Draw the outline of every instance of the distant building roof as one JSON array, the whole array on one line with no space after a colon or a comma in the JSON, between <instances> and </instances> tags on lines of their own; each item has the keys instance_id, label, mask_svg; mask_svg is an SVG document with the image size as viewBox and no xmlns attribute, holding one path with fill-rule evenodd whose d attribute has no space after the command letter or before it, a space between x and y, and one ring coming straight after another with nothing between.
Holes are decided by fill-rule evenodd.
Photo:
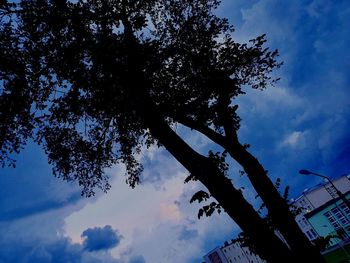
<instances>
[{"instance_id":1,"label":"distant building roof","mask_svg":"<svg viewBox=\"0 0 350 263\"><path fill-rule=\"evenodd\" d=\"M298 197L294 199L294 202L301 198L303 195L314 191L320 188L325 186L325 185L329 184L329 182L324 180L324 181L313 186L309 188L307 188L302 192L304 193L298 196ZM350 174L345 174L341 175L335 176L332 178L330 178L332 182L337 180L343 177L347 177L350 181Z\"/></svg>"}]
</instances>

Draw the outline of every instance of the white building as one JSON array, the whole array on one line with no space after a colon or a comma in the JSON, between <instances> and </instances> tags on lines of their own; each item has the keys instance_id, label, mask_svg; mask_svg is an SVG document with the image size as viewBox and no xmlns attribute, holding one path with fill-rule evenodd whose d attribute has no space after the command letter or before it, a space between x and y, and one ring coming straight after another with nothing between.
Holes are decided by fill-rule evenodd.
<instances>
[{"instance_id":1,"label":"white building","mask_svg":"<svg viewBox=\"0 0 350 263\"><path fill-rule=\"evenodd\" d=\"M292 204L297 207L301 208L301 213L295 217L298 224L301 229L310 240L314 240L319 236L314 228L307 219L305 215L323 206L330 201L334 199L334 200L339 198L333 186L329 182L325 181L309 189L304 190L303 194L294 200ZM350 190L350 175L343 175L332 180L332 182L339 191L344 194L348 193Z\"/></svg>"},{"instance_id":2,"label":"white building","mask_svg":"<svg viewBox=\"0 0 350 263\"><path fill-rule=\"evenodd\" d=\"M247 247L243 247L239 241L237 240L232 240L230 244L226 242L224 248L223 246L222 250L227 260L227 262L232 263L263 263L267 261L262 260L259 256L250 251L251 250Z\"/></svg>"},{"instance_id":3,"label":"white building","mask_svg":"<svg viewBox=\"0 0 350 263\"><path fill-rule=\"evenodd\" d=\"M311 241L321 236L326 236L320 229L319 225L320 221L320 218L310 218L314 213L327 207L334 202L340 202L336 190L329 182L325 181L324 182L304 191L301 196L293 200L292 204L295 207L300 208L301 213L296 216L296 221L300 228ZM232 240L231 243L225 242L225 246L216 248L204 256L205 263L262 263L266 262L249 250L249 248L241 246L241 243L237 240ZM350 196L350 175L343 175L332 180L332 182L339 191L345 195ZM345 204L339 204L339 208L343 207L344 213L349 214L350 216L350 211L348 212ZM335 223L331 220L325 217L324 219L329 221L328 228L332 227ZM334 233L336 229L327 230L327 234ZM318 224L317 224L311 220L316 220ZM350 235L350 226L349 228L349 237ZM339 213L334 215L335 218ZM279 237L283 240L282 236Z\"/></svg>"},{"instance_id":4,"label":"white building","mask_svg":"<svg viewBox=\"0 0 350 263\"><path fill-rule=\"evenodd\" d=\"M264 263L267 261L262 260L259 256L250 251L248 247L243 247L238 240L231 240L231 242L225 242L224 246L220 248L216 248L204 256L205 263Z\"/></svg>"},{"instance_id":5,"label":"white building","mask_svg":"<svg viewBox=\"0 0 350 263\"><path fill-rule=\"evenodd\" d=\"M219 246L211 251L206 255L204 257L204 262L207 263L226 263L228 262L221 248Z\"/></svg>"}]
</instances>

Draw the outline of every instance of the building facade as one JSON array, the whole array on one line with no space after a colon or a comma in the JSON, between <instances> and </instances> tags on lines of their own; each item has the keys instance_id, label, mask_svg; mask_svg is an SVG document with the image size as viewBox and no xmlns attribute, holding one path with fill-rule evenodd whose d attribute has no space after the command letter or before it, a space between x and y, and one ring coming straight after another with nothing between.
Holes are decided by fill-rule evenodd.
<instances>
[{"instance_id":1,"label":"building facade","mask_svg":"<svg viewBox=\"0 0 350 263\"><path fill-rule=\"evenodd\" d=\"M226 263L228 262L221 248L219 246L211 251L206 255L204 257L204 263Z\"/></svg>"},{"instance_id":2,"label":"building facade","mask_svg":"<svg viewBox=\"0 0 350 263\"><path fill-rule=\"evenodd\" d=\"M226 242L224 248L223 246L222 250L226 258L228 263L264 263L267 261L262 260L259 256L252 252L250 250L248 247L244 247L238 240L231 240L231 243Z\"/></svg>"},{"instance_id":3,"label":"building facade","mask_svg":"<svg viewBox=\"0 0 350 263\"><path fill-rule=\"evenodd\" d=\"M342 241L349 240L350 238L350 210L343 201L338 198L331 200L325 204L314 210L304 215L319 235L325 237L329 235L338 236L338 238L333 237L330 241L330 245L335 245ZM350 199L350 194L349 191L346 195L347 199Z\"/></svg>"},{"instance_id":4,"label":"building facade","mask_svg":"<svg viewBox=\"0 0 350 263\"><path fill-rule=\"evenodd\" d=\"M308 239L312 241L319 237L325 237L328 235L341 235L345 238L350 235L350 212L348 208L340 199L335 188L328 182L323 182L310 189L304 190L303 194L296 199L293 203L294 206L300 208L301 213L296 216L296 220L299 226L308 238ZM336 188L349 199L350 197L350 183L349 176L344 175L334 179L332 181ZM341 239L332 238L330 242L331 245L335 245L341 241Z\"/></svg>"},{"instance_id":5,"label":"building facade","mask_svg":"<svg viewBox=\"0 0 350 263\"><path fill-rule=\"evenodd\" d=\"M249 248L245 247L237 240L231 240L231 242L225 242L224 246L220 248L216 248L204 256L205 263L266 263L266 261L262 260L259 256L251 252Z\"/></svg>"},{"instance_id":6,"label":"building facade","mask_svg":"<svg viewBox=\"0 0 350 263\"><path fill-rule=\"evenodd\" d=\"M304 190L302 194L292 202L292 205L301 212L296 217L296 221L298 225L311 242L320 237L325 237L329 235L336 235L340 238L332 238L329 245L335 245L345 240L350 240L350 209L340 199L335 188L330 183L325 181L309 189ZM225 242L224 246L216 248L204 256L204 263L262 263L266 262L250 251L248 247L243 247L241 243L237 239L230 242ZM336 188L350 200L350 175L344 175L331 180ZM277 235L284 241L283 237L276 232Z\"/></svg>"}]
</instances>

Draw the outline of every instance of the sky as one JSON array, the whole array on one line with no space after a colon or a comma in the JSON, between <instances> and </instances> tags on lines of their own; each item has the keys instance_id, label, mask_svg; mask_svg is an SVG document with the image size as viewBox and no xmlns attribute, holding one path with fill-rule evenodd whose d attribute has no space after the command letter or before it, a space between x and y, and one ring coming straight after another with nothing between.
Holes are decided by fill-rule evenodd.
<instances>
[{"instance_id":1,"label":"sky","mask_svg":"<svg viewBox=\"0 0 350 263\"><path fill-rule=\"evenodd\" d=\"M202 262L202 256L225 241L235 237L239 231L238 227L224 214L198 219L197 214L200 205L189 202L191 196L202 187L196 183L182 183L187 173L166 151L153 147L139 155L145 165L141 185L132 190L125 183L124 168L118 165L107 171L111 178L112 189L106 194L99 192L92 198L81 197L79 187L73 182L68 183L53 177L42 149L30 142L25 150L19 155L16 169L0 169L0 263L34 262L43 263L73 262L154 263ZM269 47L278 49L284 65L273 73L281 79L276 86L263 91L247 90L247 94L237 99L242 125L239 134L241 141L251 144L250 151L259 159L273 180L281 178L283 187L291 186L290 198L295 198L304 190L320 182L321 178L299 175L298 171L303 168L332 177L350 173L350 120L350 52L348 46L350 39L350 4L348 0L310 0L290 1L268 0L225 0L217 11L218 15L227 17L236 29L234 36L236 40L243 42L262 34L266 33ZM210 146L208 141L198 135L181 128L179 130L196 149L204 151ZM243 193L255 206L259 201L254 199L255 194L244 179L233 172L231 176L237 187L244 187Z\"/></svg>"}]
</instances>

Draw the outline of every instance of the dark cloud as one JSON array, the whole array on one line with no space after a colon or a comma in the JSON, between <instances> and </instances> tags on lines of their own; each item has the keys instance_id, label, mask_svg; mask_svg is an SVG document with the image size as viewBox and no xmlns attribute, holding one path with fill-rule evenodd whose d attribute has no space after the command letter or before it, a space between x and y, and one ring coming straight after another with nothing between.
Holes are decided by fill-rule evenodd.
<instances>
[{"instance_id":1,"label":"dark cloud","mask_svg":"<svg viewBox=\"0 0 350 263\"><path fill-rule=\"evenodd\" d=\"M104 250L112 248L118 245L122 237L118 232L118 231L112 229L111 225L106 225L106 226L102 228L100 227L90 228L84 231L81 236L85 238L83 244L85 249L89 251L93 251Z\"/></svg>"},{"instance_id":2,"label":"dark cloud","mask_svg":"<svg viewBox=\"0 0 350 263\"><path fill-rule=\"evenodd\" d=\"M146 262L143 256L141 255L137 255L139 256L134 256L130 259L128 263L146 263Z\"/></svg>"},{"instance_id":3,"label":"dark cloud","mask_svg":"<svg viewBox=\"0 0 350 263\"><path fill-rule=\"evenodd\" d=\"M86 238L84 245L74 243L68 238L57 233L63 233L64 218L81 207L88 202L95 199L82 199L80 195L80 188L75 185L53 177L45 156L38 146L30 144L28 148L19 156L16 169L5 168L1 170L0 183L6 191L0 191L0 263L117 263L121 261L113 258L107 249L117 245L121 237L109 227L100 228L101 238L96 238L100 231L95 232L91 229L85 232Z\"/></svg>"},{"instance_id":4,"label":"dark cloud","mask_svg":"<svg viewBox=\"0 0 350 263\"><path fill-rule=\"evenodd\" d=\"M162 149L151 148L149 149L144 149L143 152L142 161L145 168L140 178L142 183L150 183L158 190L162 188L165 181L178 174L180 168L182 169L178 162L175 161L169 153Z\"/></svg>"},{"instance_id":5,"label":"dark cloud","mask_svg":"<svg viewBox=\"0 0 350 263\"><path fill-rule=\"evenodd\" d=\"M190 229L186 226L184 226L181 231L178 237L179 240L187 241L191 239L196 238L198 235L198 231L195 229Z\"/></svg>"},{"instance_id":6,"label":"dark cloud","mask_svg":"<svg viewBox=\"0 0 350 263\"><path fill-rule=\"evenodd\" d=\"M33 240L22 241L24 240L9 240L0 242L1 249L0 250L0 262L3 263L68 263L66 262L75 263L121 263L116 259L115 259L108 253L99 253L86 251L82 245L72 243L70 239L63 237L55 241L47 243L43 242L36 242Z\"/></svg>"},{"instance_id":7,"label":"dark cloud","mask_svg":"<svg viewBox=\"0 0 350 263\"><path fill-rule=\"evenodd\" d=\"M82 199L79 188L74 184L65 182L52 176L51 168L47 163L47 159L42 150L37 145L30 143L26 149L19 156L16 168L1 168L0 183L6 191L0 191L0 222L17 220L29 216L49 211L56 210L77 202Z\"/></svg>"},{"instance_id":8,"label":"dark cloud","mask_svg":"<svg viewBox=\"0 0 350 263\"><path fill-rule=\"evenodd\" d=\"M8 221L22 218L28 216L30 216L44 212L59 209L67 205L73 204L80 200L81 200L81 196L80 192L75 192L77 193L72 194L65 199L67 200L45 200L45 198L40 199L36 202L32 202L29 204L20 204L16 207L7 207L6 205L2 206L3 201L0 202L0 207L2 207L0 215L0 221Z\"/></svg>"}]
</instances>

